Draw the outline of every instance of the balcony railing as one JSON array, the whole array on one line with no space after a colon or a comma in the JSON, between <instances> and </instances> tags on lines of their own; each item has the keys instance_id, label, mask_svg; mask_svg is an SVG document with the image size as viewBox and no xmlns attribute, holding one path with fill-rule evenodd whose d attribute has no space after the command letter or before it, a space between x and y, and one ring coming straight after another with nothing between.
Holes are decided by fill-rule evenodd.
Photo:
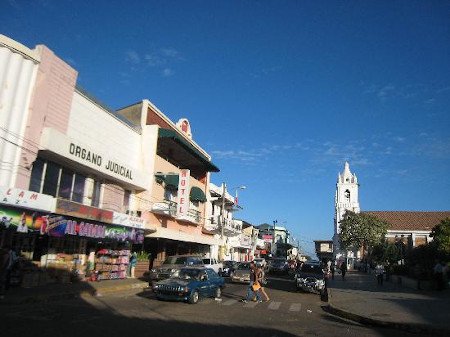
<instances>
[{"instance_id":1,"label":"balcony railing","mask_svg":"<svg viewBox=\"0 0 450 337\"><path fill-rule=\"evenodd\" d=\"M154 213L167 215L177 219L191 222L196 224L200 224L201 220L201 212L197 210L193 209L189 209L186 217L182 217L178 218L177 215L177 202L165 200L164 201L153 204L151 211Z\"/></svg>"},{"instance_id":2,"label":"balcony railing","mask_svg":"<svg viewBox=\"0 0 450 337\"><path fill-rule=\"evenodd\" d=\"M164 200L164 201L156 203L153 204L152 208L152 212L160 214L168 215L174 217L176 216L177 207L177 203L173 201Z\"/></svg>"},{"instance_id":3,"label":"balcony railing","mask_svg":"<svg viewBox=\"0 0 450 337\"><path fill-rule=\"evenodd\" d=\"M223 227L224 235L230 235L234 236L241 233L242 231L242 224L239 222L231 219L225 219L224 225ZM221 227L222 220L220 216L212 216L206 221L205 228L206 229L213 232L220 233L222 232L222 225Z\"/></svg>"}]
</instances>

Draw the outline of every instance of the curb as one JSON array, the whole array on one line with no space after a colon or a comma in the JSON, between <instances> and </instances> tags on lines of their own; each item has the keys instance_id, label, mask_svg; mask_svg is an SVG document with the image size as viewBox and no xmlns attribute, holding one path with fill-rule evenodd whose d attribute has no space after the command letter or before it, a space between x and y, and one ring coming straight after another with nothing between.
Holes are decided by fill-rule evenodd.
<instances>
[{"instance_id":1,"label":"curb","mask_svg":"<svg viewBox=\"0 0 450 337\"><path fill-rule=\"evenodd\" d=\"M417 333L424 333L436 335L441 336L450 336L450 330L442 328L433 327L429 325L423 324L410 323L388 322L370 318L349 312L335 307L331 304L321 306L324 311L329 313L346 319L351 320L364 325L371 326L389 328L398 329L410 332Z\"/></svg>"},{"instance_id":2,"label":"curb","mask_svg":"<svg viewBox=\"0 0 450 337\"><path fill-rule=\"evenodd\" d=\"M363 325L387 328L397 329L415 333L424 333L436 335L441 336L450 336L450 329L440 328L434 327L430 325L425 324L409 323L404 323L388 321L384 321L367 317L357 314L335 307L332 303L332 292L328 291L329 297L327 305L323 305L322 308L325 312L359 323Z\"/></svg>"},{"instance_id":3,"label":"curb","mask_svg":"<svg viewBox=\"0 0 450 337\"><path fill-rule=\"evenodd\" d=\"M65 292L55 294L51 294L41 295L37 294L29 296L21 296L13 297L15 296L8 297L4 300L0 301L0 305L16 305L38 303L46 303L55 301L64 300L87 297L100 297L106 294L118 293L130 290L143 290L148 287L148 282L143 283L135 283L127 285L120 285L108 287L101 289L82 290L70 289Z\"/></svg>"}]
</instances>

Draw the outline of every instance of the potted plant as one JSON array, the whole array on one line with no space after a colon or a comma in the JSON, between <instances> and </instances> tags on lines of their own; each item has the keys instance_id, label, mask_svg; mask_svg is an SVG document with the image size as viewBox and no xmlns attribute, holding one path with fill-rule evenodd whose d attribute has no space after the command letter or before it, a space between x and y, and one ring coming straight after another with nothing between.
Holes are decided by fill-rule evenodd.
<instances>
[{"instance_id":1,"label":"potted plant","mask_svg":"<svg viewBox=\"0 0 450 337\"><path fill-rule=\"evenodd\" d=\"M138 278L142 278L146 272L147 273L149 270L149 266L150 258L151 254L147 252L143 251L137 253L137 263L135 269L135 277Z\"/></svg>"}]
</instances>

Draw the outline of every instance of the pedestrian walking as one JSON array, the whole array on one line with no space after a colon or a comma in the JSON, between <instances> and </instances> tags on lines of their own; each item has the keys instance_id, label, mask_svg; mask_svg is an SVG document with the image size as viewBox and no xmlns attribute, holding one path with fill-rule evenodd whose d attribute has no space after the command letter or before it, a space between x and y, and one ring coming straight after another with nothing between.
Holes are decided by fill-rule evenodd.
<instances>
[{"instance_id":1,"label":"pedestrian walking","mask_svg":"<svg viewBox=\"0 0 450 337\"><path fill-rule=\"evenodd\" d=\"M260 291L261 286L257 280L256 275L256 266L254 262L253 260L250 264L250 279L249 286L247 290L247 294L245 298L240 301L246 303L250 301L256 296L256 301L258 302L262 302L261 298Z\"/></svg>"},{"instance_id":2,"label":"pedestrian walking","mask_svg":"<svg viewBox=\"0 0 450 337\"><path fill-rule=\"evenodd\" d=\"M137 262L137 256L136 252L133 252L131 255L129 263L130 263L130 276L131 278L135 278L135 269Z\"/></svg>"},{"instance_id":3,"label":"pedestrian walking","mask_svg":"<svg viewBox=\"0 0 450 337\"><path fill-rule=\"evenodd\" d=\"M377 280L377 284L379 285L383 285L383 281L384 271L384 265L380 263L378 263L375 268L375 272Z\"/></svg>"},{"instance_id":4,"label":"pedestrian walking","mask_svg":"<svg viewBox=\"0 0 450 337\"><path fill-rule=\"evenodd\" d=\"M347 271L347 266L346 261L343 261L341 264L340 268L342 277L342 280L345 280L345 275Z\"/></svg>"},{"instance_id":5,"label":"pedestrian walking","mask_svg":"<svg viewBox=\"0 0 450 337\"><path fill-rule=\"evenodd\" d=\"M264 295L265 299L266 302L270 300L270 299L265 290L265 288L263 285L266 283L263 269L258 267L256 270L256 277L257 281L260 285L260 287L259 291Z\"/></svg>"}]
</instances>

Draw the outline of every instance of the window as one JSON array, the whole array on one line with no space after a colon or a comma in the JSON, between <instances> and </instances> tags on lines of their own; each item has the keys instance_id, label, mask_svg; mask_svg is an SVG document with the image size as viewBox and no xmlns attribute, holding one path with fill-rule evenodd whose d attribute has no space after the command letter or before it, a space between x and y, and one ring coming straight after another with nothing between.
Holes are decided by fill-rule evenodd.
<instances>
[{"instance_id":1,"label":"window","mask_svg":"<svg viewBox=\"0 0 450 337\"><path fill-rule=\"evenodd\" d=\"M129 209L130 203L131 191L127 190L124 190L124 196L123 205L125 209Z\"/></svg>"},{"instance_id":2,"label":"window","mask_svg":"<svg viewBox=\"0 0 450 337\"><path fill-rule=\"evenodd\" d=\"M176 201L177 195L177 190L172 188L166 187L164 191L164 199L170 201Z\"/></svg>"},{"instance_id":3,"label":"window","mask_svg":"<svg viewBox=\"0 0 450 337\"><path fill-rule=\"evenodd\" d=\"M29 188L32 191L66 199L81 203L83 202L85 183L86 177L80 174L76 173L53 162L37 158L33 165ZM97 193L96 196L95 202L99 203L100 191L100 186L93 190Z\"/></svg>"},{"instance_id":4,"label":"window","mask_svg":"<svg viewBox=\"0 0 450 337\"><path fill-rule=\"evenodd\" d=\"M73 189L72 200L76 202L82 203L83 199L85 183L86 177L77 173L75 176Z\"/></svg>"},{"instance_id":5,"label":"window","mask_svg":"<svg viewBox=\"0 0 450 337\"><path fill-rule=\"evenodd\" d=\"M62 198L69 199L71 198L72 187L73 181L73 177L74 173L63 168L62 170L59 187L58 196Z\"/></svg>"},{"instance_id":6,"label":"window","mask_svg":"<svg viewBox=\"0 0 450 337\"><path fill-rule=\"evenodd\" d=\"M347 189L344 193L345 200L348 202L350 201L350 191L348 190Z\"/></svg>"},{"instance_id":7,"label":"window","mask_svg":"<svg viewBox=\"0 0 450 337\"><path fill-rule=\"evenodd\" d=\"M30 185L29 187L30 191L39 192L41 191L41 186L42 178L44 167L45 164L43 160L39 158L38 157L34 163L33 162L31 176Z\"/></svg>"},{"instance_id":8,"label":"window","mask_svg":"<svg viewBox=\"0 0 450 337\"><path fill-rule=\"evenodd\" d=\"M101 186L102 184L98 181L94 180L94 183L92 197L91 206L98 207L99 207L100 201Z\"/></svg>"},{"instance_id":9,"label":"window","mask_svg":"<svg viewBox=\"0 0 450 337\"><path fill-rule=\"evenodd\" d=\"M47 162L45 173L44 183L42 191L43 194L52 195L50 196L56 197L57 195L57 190L59 175L60 168L55 163L51 162Z\"/></svg>"}]
</instances>

